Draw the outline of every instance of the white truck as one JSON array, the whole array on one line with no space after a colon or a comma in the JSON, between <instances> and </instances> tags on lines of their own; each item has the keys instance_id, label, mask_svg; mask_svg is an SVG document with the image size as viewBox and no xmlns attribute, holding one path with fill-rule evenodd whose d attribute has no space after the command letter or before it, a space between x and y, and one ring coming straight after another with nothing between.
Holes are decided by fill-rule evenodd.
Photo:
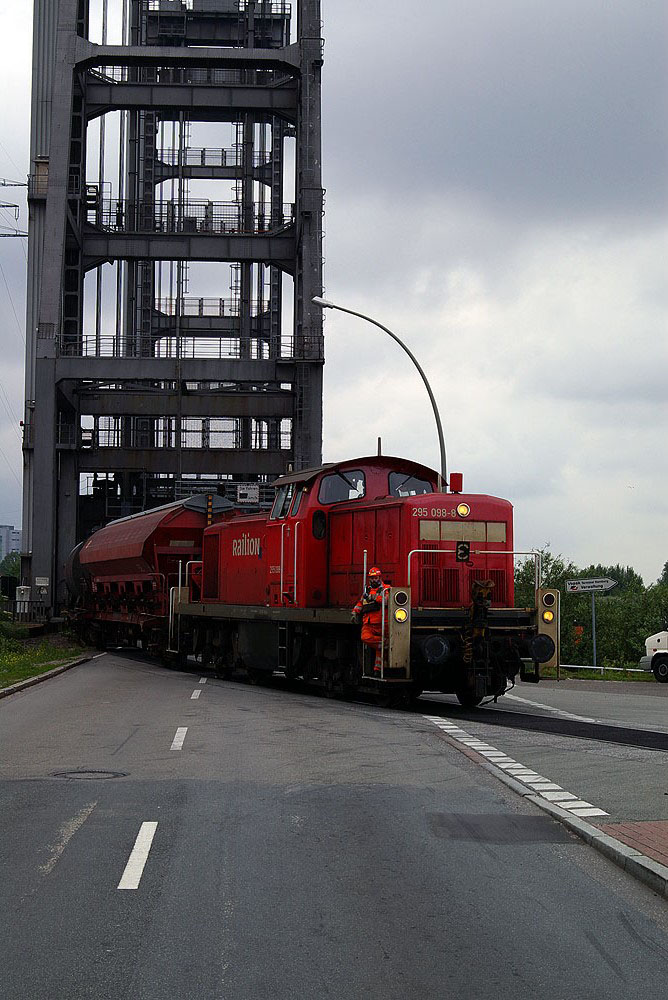
<instances>
[{"instance_id":1,"label":"white truck","mask_svg":"<svg viewBox=\"0 0 668 1000\"><path fill-rule=\"evenodd\" d=\"M647 638L645 643L646 647L646 655L642 657L639 662L640 668L647 671L652 671L657 681L662 682L668 682L668 631L662 631Z\"/></svg>"}]
</instances>

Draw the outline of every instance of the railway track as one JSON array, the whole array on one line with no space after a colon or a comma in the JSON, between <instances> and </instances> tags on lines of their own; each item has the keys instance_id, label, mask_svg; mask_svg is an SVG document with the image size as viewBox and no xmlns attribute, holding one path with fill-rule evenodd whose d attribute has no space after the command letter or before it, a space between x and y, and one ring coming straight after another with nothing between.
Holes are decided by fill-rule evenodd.
<instances>
[{"instance_id":1,"label":"railway track","mask_svg":"<svg viewBox=\"0 0 668 1000\"><path fill-rule=\"evenodd\" d=\"M515 729L603 742L658 751L668 751L668 732L644 729L601 722L593 722L504 710L490 706L471 710L422 697L417 704L420 712L452 719L458 722L468 721L508 729Z\"/></svg>"},{"instance_id":2,"label":"railway track","mask_svg":"<svg viewBox=\"0 0 668 1000\"><path fill-rule=\"evenodd\" d=\"M658 731L601 722L583 721L555 716L541 715L508 710L490 705L475 709L465 709L458 705L433 699L423 695L414 705L411 711L418 714L439 716L461 722L473 722L506 729L513 729L583 739L663 752L668 751L668 732ZM315 694L320 690L300 683L288 682L282 676L274 674L268 685L278 691L299 690L304 693ZM140 651L119 647L116 651L125 656L153 664L157 662ZM188 667L194 672L215 676L212 672L194 663ZM375 705L373 700L360 697L358 702L367 706ZM235 683L249 683L245 678L235 677Z\"/></svg>"}]
</instances>

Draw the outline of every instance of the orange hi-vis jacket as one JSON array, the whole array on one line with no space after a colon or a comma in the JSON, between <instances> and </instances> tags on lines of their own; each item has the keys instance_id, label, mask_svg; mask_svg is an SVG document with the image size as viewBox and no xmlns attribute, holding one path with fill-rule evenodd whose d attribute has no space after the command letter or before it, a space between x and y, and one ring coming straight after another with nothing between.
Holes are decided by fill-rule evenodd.
<instances>
[{"instance_id":1,"label":"orange hi-vis jacket","mask_svg":"<svg viewBox=\"0 0 668 1000\"><path fill-rule=\"evenodd\" d=\"M385 621L387 626L387 606L389 595L389 585L381 582L378 586L367 587L353 609L353 613L362 614L363 620L361 635L362 641L372 645L380 644L382 636L382 602L386 605Z\"/></svg>"}]
</instances>

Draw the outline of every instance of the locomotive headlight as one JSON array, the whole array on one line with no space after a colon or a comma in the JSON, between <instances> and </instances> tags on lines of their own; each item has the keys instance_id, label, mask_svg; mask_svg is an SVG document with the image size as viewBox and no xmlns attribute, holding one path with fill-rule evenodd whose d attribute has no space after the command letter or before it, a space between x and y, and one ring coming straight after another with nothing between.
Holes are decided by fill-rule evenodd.
<instances>
[{"instance_id":1,"label":"locomotive headlight","mask_svg":"<svg viewBox=\"0 0 668 1000\"><path fill-rule=\"evenodd\" d=\"M408 612L403 608L397 608L394 613L395 620L399 623L403 623L407 620L408 616Z\"/></svg>"},{"instance_id":2,"label":"locomotive headlight","mask_svg":"<svg viewBox=\"0 0 668 1000\"><path fill-rule=\"evenodd\" d=\"M458 504L456 509L458 516L463 517L467 517L470 513L470 508L468 504L464 503Z\"/></svg>"},{"instance_id":3,"label":"locomotive headlight","mask_svg":"<svg viewBox=\"0 0 668 1000\"><path fill-rule=\"evenodd\" d=\"M545 623L550 624L554 621L555 616L553 611L549 610L544 610L542 613L542 619Z\"/></svg>"}]
</instances>

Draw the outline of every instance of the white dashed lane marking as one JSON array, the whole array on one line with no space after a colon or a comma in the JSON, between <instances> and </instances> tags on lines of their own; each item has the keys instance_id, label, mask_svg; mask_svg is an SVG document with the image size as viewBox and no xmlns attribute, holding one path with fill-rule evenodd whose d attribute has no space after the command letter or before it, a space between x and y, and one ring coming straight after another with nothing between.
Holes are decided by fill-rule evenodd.
<instances>
[{"instance_id":1,"label":"white dashed lane marking","mask_svg":"<svg viewBox=\"0 0 668 1000\"><path fill-rule=\"evenodd\" d=\"M205 677L201 677L199 681L199 684L202 685L206 684L207 680L207 678Z\"/></svg>"},{"instance_id":2,"label":"white dashed lane marking","mask_svg":"<svg viewBox=\"0 0 668 1000\"><path fill-rule=\"evenodd\" d=\"M117 889L137 889L139 885L157 827L158 822L147 821L142 823L132 851L121 879L118 885Z\"/></svg>"},{"instance_id":3,"label":"white dashed lane marking","mask_svg":"<svg viewBox=\"0 0 668 1000\"><path fill-rule=\"evenodd\" d=\"M188 727L180 727L176 729L176 733L170 748L172 750L181 750L184 742Z\"/></svg>"},{"instance_id":4,"label":"white dashed lane marking","mask_svg":"<svg viewBox=\"0 0 668 1000\"><path fill-rule=\"evenodd\" d=\"M201 689L196 689L192 692L191 696L191 700L195 700L199 698L201 693Z\"/></svg>"},{"instance_id":5,"label":"white dashed lane marking","mask_svg":"<svg viewBox=\"0 0 668 1000\"><path fill-rule=\"evenodd\" d=\"M484 742L477 739L447 720L439 717L423 716L426 720L431 722L458 742L477 753L491 764L526 785L543 798L580 817L605 816L610 815L603 810L565 790L559 785L509 757L507 754Z\"/></svg>"}]
</instances>

